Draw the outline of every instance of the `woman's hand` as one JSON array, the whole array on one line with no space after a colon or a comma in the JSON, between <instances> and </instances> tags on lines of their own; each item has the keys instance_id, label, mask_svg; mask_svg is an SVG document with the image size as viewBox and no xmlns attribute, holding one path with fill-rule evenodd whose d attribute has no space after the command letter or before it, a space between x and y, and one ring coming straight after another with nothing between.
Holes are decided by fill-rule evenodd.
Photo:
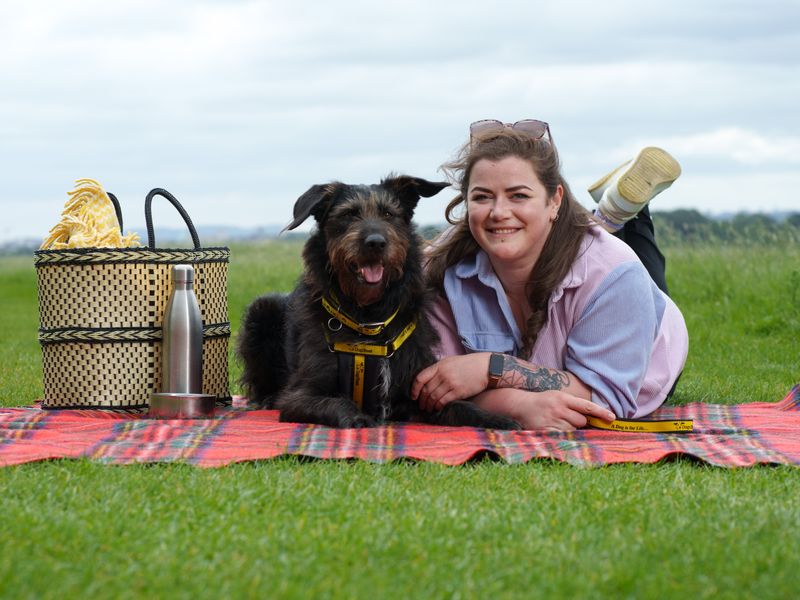
<instances>
[{"instance_id":1,"label":"woman's hand","mask_svg":"<svg viewBox=\"0 0 800 600\"><path fill-rule=\"evenodd\" d=\"M490 353L485 352L446 357L419 372L411 388L411 397L418 402L421 408L426 411L439 411L448 403L457 400L462 400L470 398L485 390L488 384L488 369Z\"/></svg>"},{"instance_id":2,"label":"woman's hand","mask_svg":"<svg viewBox=\"0 0 800 600\"><path fill-rule=\"evenodd\" d=\"M594 416L608 422L613 421L616 417L614 413L603 407L590 401L562 391L532 392L510 388L486 391L475 402L486 410L510 416L519 422L525 430L540 429L571 431L583 427L587 424L587 416Z\"/></svg>"}]
</instances>

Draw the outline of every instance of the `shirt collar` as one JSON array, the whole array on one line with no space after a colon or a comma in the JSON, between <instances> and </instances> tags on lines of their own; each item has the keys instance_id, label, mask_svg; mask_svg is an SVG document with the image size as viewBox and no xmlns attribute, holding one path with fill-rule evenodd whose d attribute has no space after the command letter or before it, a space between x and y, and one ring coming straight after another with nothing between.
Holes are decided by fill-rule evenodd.
<instances>
[{"instance_id":1,"label":"shirt collar","mask_svg":"<svg viewBox=\"0 0 800 600\"><path fill-rule=\"evenodd\" d=\"M455 265L454 271L456 276L461 279L466 279L477 276L484 283L489 285L498 279L494 271L488 256L484 251L479 249L475 254L464 258Z\"/></svg>"},{"instance_id":2,"label":"shirt collar","mask_svg":"<svg viewBox=\"0 0 800 600\"><path fill-rule=\"evenodd\" d=\"M578 287L586 281L588 274L588 264L585 255L590 245L599 234L593 226L587 230L582 240L575 260L572 266L565 276L552 292L550 301L555 302L563 295L564 290ZM461 279L466 279L477 276L483 284L496 289L503 289L494 271L488 256L483 250L478 250L474 255L467 257L455 265L454 274Z\"/></svg>"}]
</instances>

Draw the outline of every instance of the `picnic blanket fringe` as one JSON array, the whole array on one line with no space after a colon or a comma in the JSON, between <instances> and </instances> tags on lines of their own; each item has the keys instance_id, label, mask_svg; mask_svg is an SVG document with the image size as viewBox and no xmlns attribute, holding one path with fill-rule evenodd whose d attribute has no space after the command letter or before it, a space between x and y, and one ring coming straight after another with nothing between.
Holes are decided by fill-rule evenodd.
<instances>
[{"instance_id":1,"label":"picnic blanket fringe","mask_svg":"<svg viewBox=\"0 0 800 600\"><path fill-rule=\"evenodd\" d=\"M39 407L0 408L0 467L60 458L85 459L108 464L181 462L202 467L219 467L238 462L270 459L288 454L323 459L358 459L380 463L403 459L430 461L454 466L488 454L513 465L543 458L567 462L577 466L596 466L618 463L654 463L673 456L686 456L719 467L743 467L765 464L800 466L800 385L796 385L781 402L732 405L694 403L689 405L661 407L651 418L695 420L693 433L635 433L588 429L573 432L507 431L444 427L421 424L392 424L376 428L339 430L322 426L279 422L277 411L249 410L241 405L219 406L213 419L177 420L152 420L142 411L115 412L99 409L71 410L43 410Z\"/></svg>"}]
</instances>

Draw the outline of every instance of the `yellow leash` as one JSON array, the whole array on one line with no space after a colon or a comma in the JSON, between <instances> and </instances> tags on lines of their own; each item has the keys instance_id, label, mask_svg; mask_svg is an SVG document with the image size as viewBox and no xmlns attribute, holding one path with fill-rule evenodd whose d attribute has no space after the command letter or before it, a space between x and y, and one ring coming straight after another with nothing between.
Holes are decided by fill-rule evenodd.
<instances>
[{"instance_id":1,"label":"yellow leash","mask_svg":"<svg viewBox=\"0 0 800 600\"><path fill-rule=\"evenodd\" d=\"M693 420L645 420L617 419L609 423L598 418L589 416L587 419L589 425L599 429L628 432L637 432L660 433L676 432L687 433L693 431Z\"/></svg>"}]
</instances>

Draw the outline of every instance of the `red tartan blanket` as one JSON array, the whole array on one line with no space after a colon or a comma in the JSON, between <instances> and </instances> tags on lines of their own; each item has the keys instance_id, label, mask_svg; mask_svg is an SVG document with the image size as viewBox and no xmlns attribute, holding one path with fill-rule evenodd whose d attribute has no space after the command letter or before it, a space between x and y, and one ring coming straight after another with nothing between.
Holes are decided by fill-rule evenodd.
<instances>
[{"instance_id":1,"label":"red tartan blanket","mask_svg":"<svg viewBox=\"0 0 800 600\"><path fill-rule=\"evenodd\" d=\"M800 465L800 385L795 386L782 402L724 405L696 403L679 407L664 407L650 418L694 419L694 433L634 433L587 429L569 433L534 431L512 432L412 424L394 424L371 429L338 430L320 426L278 422L276 411L248 410L237 406L218 408L213 419L173 420L150 420L146 415L95 410L43 410L37 407L0 408L0 467L57 458L84 458L110 464L178 461L202 467L218 467L237 462L266 459L289 454L328 459L356 458L379 463L404 458L456 465L490 453L510 463L523 463L535 458L549 458L585 467L624 462L653 463L672 455L687 455L716 466L731 467L771 464Z\"/></svg>"}]
</instances>

